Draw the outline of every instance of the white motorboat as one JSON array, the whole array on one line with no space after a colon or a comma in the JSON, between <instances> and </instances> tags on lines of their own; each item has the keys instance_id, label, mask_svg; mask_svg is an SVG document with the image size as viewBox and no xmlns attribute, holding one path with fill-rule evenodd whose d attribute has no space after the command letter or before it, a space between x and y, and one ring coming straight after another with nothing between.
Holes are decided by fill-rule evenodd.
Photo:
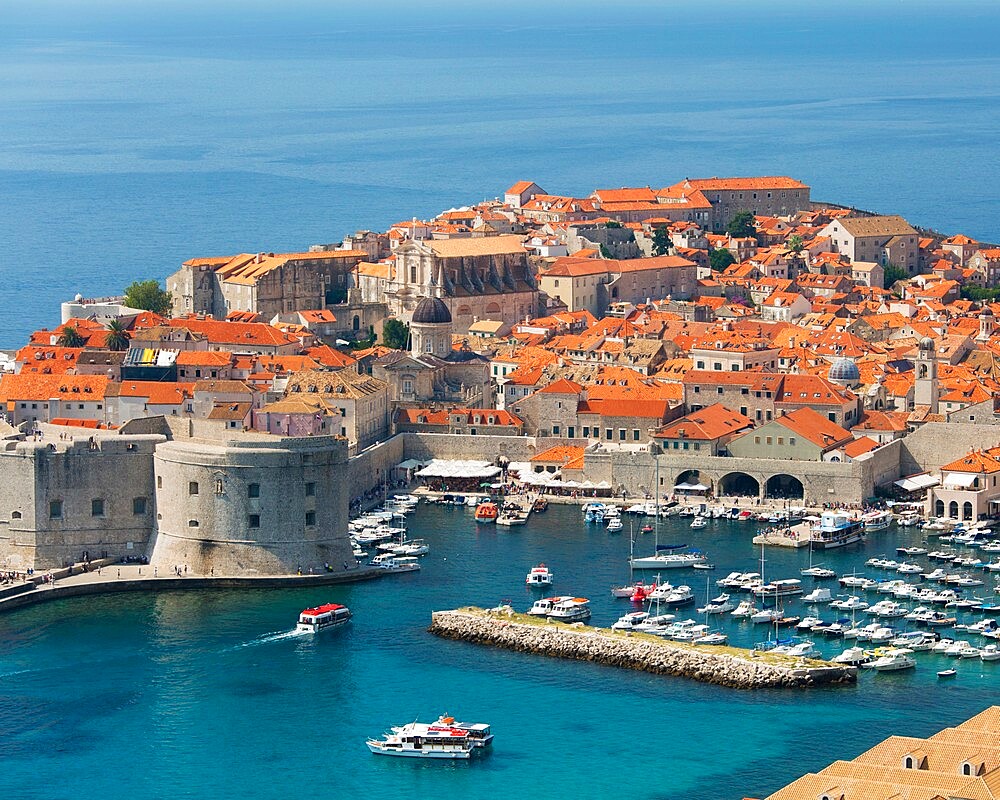
<instances>
[{"instance_id":1,"label":"white motorboat","mask_svg":"<svg viewBox=\"0 0 1000 800\"><path fill-rule=\"evenodd\" d=\"M756 586L751 591L755 596L764 599L778 598L802 593L801 581L797 579L783 579Z\"/></svg>"},{"instance_id":2,"label":"white motorboat","mask_svg":"<svg viewBox=\"0 0 1000 800\"><path fill-rule=\"evenodd\" d=\"M749 618L758 611L753 601L748 600L744 600L732 611L731 616L735 618Z\"/></svg>"},{"instance_id":3,"label":"white motorboat","mask_svg":"<svg viewBox=\"0 0 1000 800\"><path fill-rule=\"evenodd\" d=\"M943 651L946 656L953 657L961 657L963 652L972 647L971 643L965 640L956 640ZM978 656L978 649L976 654Z\"/></svg>"},{"instance_id":4,"label":"white motorboat","mask_svg":"<svg viewBox=\"0 0 1000 800\"><path fill-rule=\"evenodd\" d=\"M801 658L812 658L819 655L819 651L812 641L806 640L795 644L785 645L777 645L769 652Z\"/></svg>"},{"instance_id":5,"label":"white motorboat","mask_svg":"<svg viewBox=\"0 0 1000 800\"><path fill-rule=\"evenodd\" d=\"M891 640L891 644L895 647L903 647L915 651L926 651L931 650L938 640L936 635L921 631L913 631L902 633Z\"/></svg>"},{"instance_id":6,"label":"white motorboat","mask_svg":"<svg viewBox=\"0 0 1000 800\"><path fill-rule=\"evenodd\" d=\"M391 573L398 573L403 572L416 571L420 569L420 564L418 558L413 556L398 556L394 554L383 553L376 556L371 560L370 565Z\"/></svg>"},{"instance_id":7,"label":"white motorboat","mask_svg":"<svg viewBox=\"0 0 1000 800\"><path fill-rule=\"evenodd\" d=\"M806 616L799 621L795 627L799 630L805 631L806 630L812 630L813 628L824 624L824 622L821 618L813 616Z\"/></svg>"},{"instance_id":8,"label":"white motorboat","mask_svg":"<svg viewBox=\"0 0 1000 800\"><path fill-rule=\"evenodd\" d=\"M695 529L702 529L708 527L708 520L704 516L700 515L696 515L690 524L690 528Z\"/></svg>"},{"instance_id":9,"label":"white motorboat","mask_svg":"<svg viewBox=\"0 0 1000 800\"><path fill-rule=\"evenodd\" d=\"M802 600L804 603L819 604L830 603L834 600L829 588L816 588L809 593L803 596Z\"/></svg>"},{"instance_id":10,"label":"white motorboat","mask_svg":"<svg viewBox=\"0 0 1000 800\"><path fill-rule=\"evenodd\" d=\"M765 623L772 624L781 618L783 614L780 610L771 608L772 609L763 609L752 614L749 618L753 623L758 624Z\"/></svg>"},{"instance_id":11,"label":"white motorboat","mask_svg":"<svg viewBox=\"0 0 1000 800\"><path fill-rule=\"evenodd\" d=\"M530 587L546 587L552 584L554 576L544 563L531 568L525 579L526 585Z\"/></svg>"},{"instance_id":12,"label":"white motorboat","mask_svg":"<svg viewBox=\"0 0 1000 800\"><path fill-rule=\"evenodd\" d=\"M716 581L716 586L733 591L750 591L753 587L762 583L762 577L760 573L754 572L741 573L737 572L732 572L725 578Z\"/></svg>"},{"instance_id":13,"label":"white motorboat","mask_svg":"<svg viewBox=\"0 0 1000 800\"><path fill-rule=\"evenodd\" d=\"M980 649L979 656L982 661L995 661L1000 660L1000 645L994 644L989 644Z\"/></svg>"},{"instance_id":14,"label":"white motorboat","mask_svg":"<svg viewBox=\"0 0 1000 800\"><path fill-rule=\"evenodd\" d=\"M387 732L381 740L370 739L365 742L372 754L406 757L444 759L469 759L476 748L468 731L442 726L426 726L426 728L411 728L403 725L401 733Z\"/></svg>"},{"instance_id":15,"label":"white motorboat","mask_svg":"<svg viewBox=\"0 0 1000 800\"><path fill-rule=\"evenodd\" d=\"M674 607L693 603L695 599L693 592L689 586L681 585L676 587L669 592L662 598L661 602L668 607Z\"/></svg>"},{"instance_id":16,"label":"white motorboat","mask_svg":"<svg viewBox=\"0 0 1000 800\"><path fill-rule=\"evenodd\" d=\"M834 600L830 604L831 607L846 611L860 611L868 608L869 604L858 596L851 595L845 599Z\"/></svg>"},{"instance_id":17,"label":"white motorboat","mask_svg":"<svg viewBox=\"0 0 1000 800\"><path fill-rule=\"evenodd\" d=\"M898 671L908 669L915 668L916 662L912 655L911 651L906 648L893 648L886 651L882 654L873 662L872 666L875 670L880 672L889 671Z\"/></svg>"},{"instance_id":18,"label":"white motorboat","mask_svg":"<svg viewBox=\"0 0 1000 800\"><path fill-rule=\"evenodd\" d=\"M608 521L606 528L609 533L618 531L622 530L624 526L622 521L621 521L620 517L610 517Z\"/></svg>"},{"instance_id":19,"label":"white motorboat","mask_svg":"<svg viewBox=\"0 0 1000 800\"><path fill-rule=\"evenodd\" d=\"M729 594L723 594L707 602L705 606L698 609L698 613L705 614L719 614L731 611L736 607L732 601Z\"/></svg>"},{"instance_id":20,"label":"white motorboat","mask_svg":"<svg viewBox=\"0 0 1000 800\"><path fill-rule=\"evenodd\" d=\"M352 614L347 606L331 603L305 609L300 613L296 627L296 631L315 633L332 628L340 627L350 621Z\"/></svg>"},{"instance_id":21,"label":"white motorboat","mask_svg":"<svg viewBox=\"0 0 1000 800\"><path fill-rule=\"evenodd\" d=\"M868 653L861 647L854 646L846 649L839 654L829 659L834 663L838 664L858 667L875 661L875 657Z\"/></svg>"},{"instance_id":22,"label":"white motorboat","mask_svg":"<svg viewBox=\"0 0 1000 800\"><path fill-rule=\"evenodd\" d=\"M692 643L700 645L714 645L712 646L724 645L727 643L728 639L727 635L719 632L712 632L694 639Z\"/></svg>"},{"instance_id":23,"label":"white motorboat","mask_svg":"<svg viewBox=\"0 0 1000 800\"><path fill-rule=\"evenodd\" d=\"M836 577L837 573L833 570L827 568L816 566L800 569L800 575L807 577L812 577L815 579L828 579Z\"/></svg>"},{"instance_id":24,"label":"white motorboat","mask_svg":"<svg viewBox=\"0 0 1000 800\"><path fill-rule=\"evenodd\" d=\"M549 619L561 622L572 622L583 621L589 619L591 615L591 611L588 599L576 597L577 598L565 598L554 604L548 615Z\"/></svg>"},{"instance_id":25,"label":"white motorboat","mask_svg":"<svg viewBox=\"0 0 1000 800\"><path fill-rule=\"evenodd\" d=\"M650 613L643 611L634 611L624 615L611 625L612 630L635 630L649 619Z\"/></svg>"},{"instance_id":26,"label":"white motorboat","mask_svg":"<svg viewBox=\"0 0 1000 800\"><path fill-rule=\"evenodd\" d=\"M920 564L903 562L899 564L896 568L897 573L902 574L918 574L922 572L923 568Z\"/></svg>"},{"instance_id":27,"label":"white motorboat","mask_svg":"<svg viewBox=\"0 0 1000 800\"><path fill-rule=\"evenodd\" d=\"M910 609L893 600L882 600L870 606L867 610L867 614L873 614L879 617L888 618L896 618L906 616L910 611Z\"/></svg>"}]
</instances>

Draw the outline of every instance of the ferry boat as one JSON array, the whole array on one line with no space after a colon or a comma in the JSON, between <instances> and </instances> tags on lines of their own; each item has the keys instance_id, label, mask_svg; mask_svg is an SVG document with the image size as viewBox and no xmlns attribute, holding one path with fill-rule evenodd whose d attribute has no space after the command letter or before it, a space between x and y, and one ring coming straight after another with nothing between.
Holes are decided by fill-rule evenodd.
<instances>
[{"instance_id":1,"label":"ferry boat","mask_svg":"<svg viewBox=\"0 0 1000 800\"><path fill-rule=\"evenodd\" d=\"M636 569L665 569L690 567L696 564L706 563L707 559L703 554L697 551L690 551L685 553L660 553L650 556L631 559L631 566Z\"/></svg>"},{"instance_id":2,"label":"ferry boat","mask_svg":"<svg viewBox=\"0 0 1000 800\"><path fill-rule=\"evenodd\" d=\"M369 739L365 743L373 754L403 757L446 759L469 759L475 746L468 732L450 727L429 726L425 729L410 729L410 726L404 726L401 733L387 732L381 740Z\"/></svg>"},{"instance_id":3,"label":"ferry boat","mask_svg":"<svg viewBox=\"0 0 1000 800\"><path fill-rule=\"evenodd\" d=\"M394 727L390 730L395 734L422 734L426 731L450 729L467 732L473 747L486 747L492 744L494 736L488 723L470 723L458 722L451 716L445 714L440 716L435 722L429 724L417 722L410 723L404 726Z\"/></svg>"},{"instance_id":4,"label":"ferry boat","mask_svg":"<svg viewBox=\"0 0 1000 800\"><path fill-rule=\"evenodd\" d=\"M331 628L339 627L350 621L352 615L348 607L333 603L305 609L300 613L296 627L297 631L314 633Z\"/></svg>"},{"instance_id":5,"label":"ferry boat","mask_svg":"<svg viewBox=\"0 0 1000 800\"><path fill-rule=\"evenodd\" d=\"M535 567L531 568L530 572L527 574L525 582L530 587L543 587L551 585L554 577L548 568L542 563Z\"/></svg>"},{"instance_id":6,"label":"ferry boat","mask_svg":"<svg viewBox=\"0 0 1000 800\"><path fill-rule=\"evenodd\" d=\"M871 511L862 516L861 521L864 527L865 531L872 531L887 529L893 521L893 515L888 511Z\"/></svg>"},{"instance_id":7,"label":"ferry boat","mask_svg":"<svg viewBox=\"0 0 1000 800\"><path fill-rule=\"evenodd\" d=\"M475 513L475 521L485 523L496 522L499 512L497 504L490 501L480 503L476 508Z\"/></svg>"},{"instance_id":8,"label":"ferry boat","mask_svg":"<svg viewBox=\"0 0 1000 800\"><path fill-rule=\"evenodd\" d=\"M865 537L865 530L864 525L861 521L851 518L847 513L840 511L822 511L819 524L813 526L810 533L812 542L811 546L815 549L833 549L863 541Z\"/></svg>"}]
</instances>

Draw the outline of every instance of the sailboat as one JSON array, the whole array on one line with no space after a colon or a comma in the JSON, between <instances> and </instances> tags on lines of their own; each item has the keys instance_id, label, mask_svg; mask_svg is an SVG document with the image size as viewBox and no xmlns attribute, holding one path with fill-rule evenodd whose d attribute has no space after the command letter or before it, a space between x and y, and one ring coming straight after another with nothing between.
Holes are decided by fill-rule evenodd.
<instances>
[{"instance_id":1,"label":"sailboat","mask_svg":"<svg viewBox=\"0 0 1000 800\"><path fill-rule=\"evenodd\" d=\"M658 531L660 518L659 509L659 494L657 493L655 501L656 516L654 524L655 544L654 555L637 558L630 556L630 564L632 568L645 569L663 569L691 567L697 564L705 564L708 560L701 552L694 550L682 552L666 552L670 551L678 551L687 545L660 545L658 539ZM655 486L659 486L659 457L656 456Z\"/></svg>"},{"instance_id":2,"label":"sailboat","mask_svg":"<svg viewBox=\"0 0 1000 800\"><path fill-rule=\"evenodd\" d=\"M827 579L836 577L837 573L827 568L824 568L817 564L813 565L813 543L810 535L809 550L809 567L799 570L802 576L812 577L816 579Z\"/></svg>"},{"instance_id":3,"label":"sailboat","mask_svg":"<svg viewBox=\"0 0 1000 800\"><path fill-rule=\"evenodd\" d=\"M656 587L656 584L648 585L641 581L634 581L633 557L635 537L632 522L630 521L630 528L629 585L612 587L611 592L613 598L631 598L638 595L643 596Z\"/></svg>"}]
</instances>

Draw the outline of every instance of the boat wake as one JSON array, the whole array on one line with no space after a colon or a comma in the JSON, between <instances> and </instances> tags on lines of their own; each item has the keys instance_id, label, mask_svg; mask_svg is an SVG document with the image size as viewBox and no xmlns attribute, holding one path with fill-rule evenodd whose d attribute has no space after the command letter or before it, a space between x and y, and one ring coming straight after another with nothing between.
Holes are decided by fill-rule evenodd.
<instances>
[{"instance_id":1,"label":"boat wake","mask_svg":"<svg viewBox=\"0 0 1000 800\"><path fill-rule=\"evenodd\" d=\"M290 631L268 633L247 642L237 645L233 649L239 649L271 643L310 635L310 631L306 631L294 629Z\"/></svg>"}]
</instances>

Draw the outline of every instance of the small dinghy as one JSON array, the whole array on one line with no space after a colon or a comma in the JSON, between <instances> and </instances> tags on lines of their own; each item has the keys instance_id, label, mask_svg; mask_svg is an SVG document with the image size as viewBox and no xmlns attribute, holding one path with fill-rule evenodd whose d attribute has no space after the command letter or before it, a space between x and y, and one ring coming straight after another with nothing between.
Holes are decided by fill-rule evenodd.
<instances>
[{"instance_id":1,"label":"small dinghy","mask_svg":"<svg viewBox=\"0 0 1000 800\"><path fill-rule=\"evenodd\" d=\"M953 668L942 670L937 672L938 679L946 679L955 677L957 675L957 671Z\"/></svg>"}]
</instances>

